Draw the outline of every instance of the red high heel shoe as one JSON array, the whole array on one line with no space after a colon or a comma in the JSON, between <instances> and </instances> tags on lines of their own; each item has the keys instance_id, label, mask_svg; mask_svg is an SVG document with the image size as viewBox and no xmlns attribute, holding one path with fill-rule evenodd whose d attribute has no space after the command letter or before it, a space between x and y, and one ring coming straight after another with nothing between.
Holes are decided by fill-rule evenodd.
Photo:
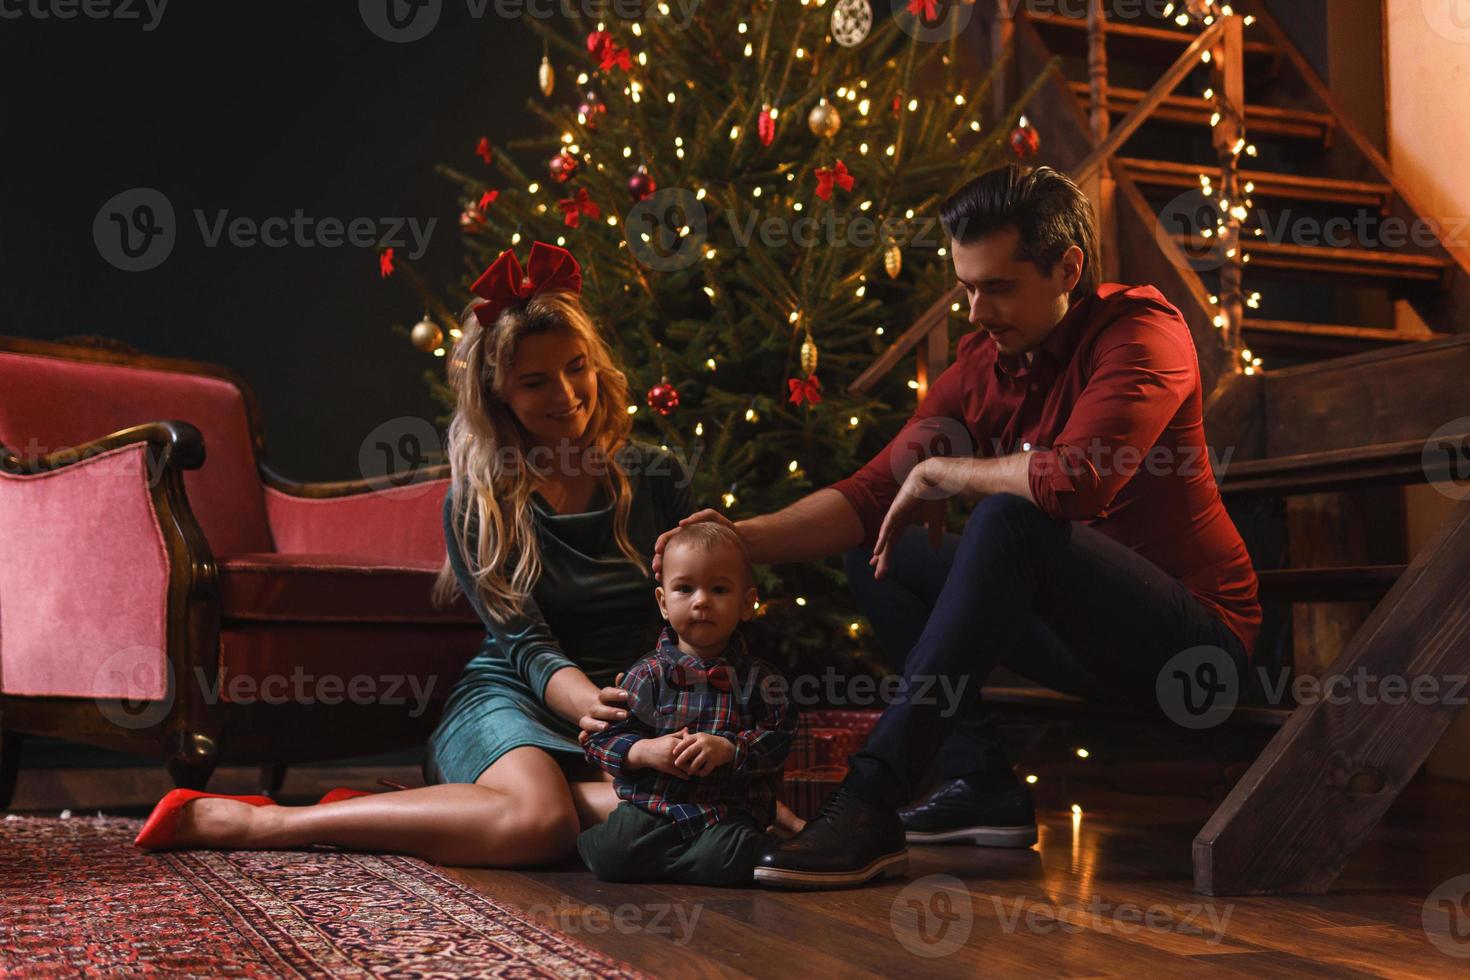
<instances>
[{"instance_id":1,"label":"red high heel shoe","mask_svg":"<svg viewBox=\"0 0 1470 980\"><path fill-rule=\"evenodd\" d=\"M183 788L178 788L167 793L155 807L134 842L135 846L151 849L163 849L173 846L173 838L185 805L195 799L206 798L234 799L255 806L266 806L277 805L270 797L255 795L236 796L210 793Z\"/></svg>"}]
</instances>

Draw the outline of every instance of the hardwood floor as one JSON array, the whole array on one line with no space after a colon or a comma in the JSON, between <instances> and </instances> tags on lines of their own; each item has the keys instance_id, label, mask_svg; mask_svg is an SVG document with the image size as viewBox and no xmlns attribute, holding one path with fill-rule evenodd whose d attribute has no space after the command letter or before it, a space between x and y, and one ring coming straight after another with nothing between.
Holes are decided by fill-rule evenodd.
<instances>
[{"instance_id":1,"label":"hardwood floor","mask_svg":"<svg viewBox=\"0 0 1470 980\"><path fill-rule=\"evenodd\" d=\"M1190 890L1190 844L1213 804L1199 795L1120 792L1101 782L1043 780L1036 790L1042 812L1041 839L1034 849L1014 851L956 847L913 848L908 878L857 890L817 893L600 883L575 864L538 871L449 870L492 898L651 973L668 977L941 976L1418 976L1463 975L1470 964L1470 877L1470 842L1462 831L1470 784L1416 782L1408 788L1329 894L1320 897L1212 899ZM43 813L61 806L139 815L168 785L160 772L128 768L23 771L15 809ZM417 774L408 767L357 769L299 768L289 772L283 801L305 803L333 784L371 787L379 776L417 785ZM254 771L223 769L211 788L224 793L250 790ZM1430 939L1424 927L1426 905L1450 924ZM1165 772L1155 788L1181 789ZM1072 799L1085 800L1080 817L1067 812Z\"/></svg>"}]
</instances>

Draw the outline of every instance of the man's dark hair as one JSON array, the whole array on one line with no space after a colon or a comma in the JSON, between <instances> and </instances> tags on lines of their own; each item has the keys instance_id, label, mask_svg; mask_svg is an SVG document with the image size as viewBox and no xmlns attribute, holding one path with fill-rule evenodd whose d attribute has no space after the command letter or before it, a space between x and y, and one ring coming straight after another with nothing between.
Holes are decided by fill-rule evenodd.
<instances>
[{"instance_id":1,"label":"man's dark hair","mask_svg":"<svg viewBox=\"0 0 1470 980\"><path fill-rule=\"evenodd\" d=\"M1016 258L1033 263L1044 275L1052 272L1066 251L1074 244L1085 253L1082 274L1070 297L1074 303L1089 296L1100 284L1097 223L1089 200L1069 177L1049 167L1032 168L1013 163L987 172L963 185L943 203L939 214L944 231L955 242L972 243L1013 225L1020 235Z\"/></svg>"}]
</instances>

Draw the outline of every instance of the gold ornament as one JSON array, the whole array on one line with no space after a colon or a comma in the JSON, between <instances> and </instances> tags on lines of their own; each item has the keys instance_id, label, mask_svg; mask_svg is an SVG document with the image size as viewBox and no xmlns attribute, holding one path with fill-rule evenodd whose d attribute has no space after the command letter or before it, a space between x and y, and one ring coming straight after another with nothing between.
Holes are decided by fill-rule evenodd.
<instances>
[{"instance_id":1,"label":"gold ornament","mask_svg":"<svg viewBox=\"0 0 1470 980\"><path fill-rule=\"evenodd\" d=\"M831 138L838 132L841 126L841 116L837 109L823 97L817 105L813 107L808 116L808 122L811 132L820 138Z\"/></svg>"},{"instance_id":2,"label":"gold ornament","mask_svg":"<svg viewBox=\"0 0 1470 980\"><path fill-rule=\"evenodd\" d=\"M809 332L801 345L800 354L800 362L803 373L810 377L816 372L818 361L818 349Z\"/></svg>"},{"instance_id":3,"label":"gold ornament","mask_svg":"<svg viewBox=\"0 0 1470 980\"><path fill-rule=\"evenodd\" d=\"M538 82L543 95L548 97L552 94L554 87L554 72L548 57L543 54L538 71Z\"/></svg>"},{"instance_id":4,"label":"gold ornament","mask_svg":"<svg viewBox=\"0 0 1470 980\"><path fill-rule=\"evenodd\" d=\"M900 247L893 243L885 250L883 260L884 268L889 278L896 278L900 275L902 267L902 255Z\"/></svg>"},{"instance_id":5,"label":"gold ornament","mask_svg":"<svg viewBox=\"0 0 1470 980\"><path fill-rule=\"evenodd\" d=\"M424 318L413 326L411 333L411 341L414 347L424 353L431 353L439 347L443 340L443 334L439 326L426 314Z\"/></svg>"}]
</instances>

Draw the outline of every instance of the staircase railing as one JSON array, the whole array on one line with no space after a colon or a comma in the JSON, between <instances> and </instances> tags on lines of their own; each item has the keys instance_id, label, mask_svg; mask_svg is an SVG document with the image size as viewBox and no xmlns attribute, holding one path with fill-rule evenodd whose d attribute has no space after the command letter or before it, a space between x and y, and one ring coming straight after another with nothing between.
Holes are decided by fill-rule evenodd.
<instances>
[{"instance_id":1,"label":"staircase railing","mask_svg":"<svg viewBox=\"0 0 1470 980\"><path fill-rule=\"evenodd\" d=\"M1212 67L1213 141L1220 158L1220 182L1209 190L1219 194L1223 213L1217 228L1208 230L1223 254L1216 326L1220 329L1222 346L1233 352L1242 350L1241 329L1244 318L1243 266L1248 260L1240 244L1245 195L1241 187L1239 157L1244 147L1244 40L1242 15L1220 11L1207 17L1207 26L1127 115L1112 126L1108 104L1107 25L1103 0L1088 0L1090 114L1094 148L1070 173L1074 181L1082 186L1105 174L1123 146L1203 60ZM923 400L929 381L943 371L948 362L948 316L964 298L964 289L958 284L928 307L847 389L851 394L864 394L911 352L916 353L918 398ZM1014 38L1013 14L1007 0L999 0L992 36L997 46ZM1110 195L1101 196L1100 226L1113 226ZM998 105L1014 91L1003 77L996 84ZM1240 357L1231 357L1235 374L1250 370Z\"/></svg>"}]
</instances>

